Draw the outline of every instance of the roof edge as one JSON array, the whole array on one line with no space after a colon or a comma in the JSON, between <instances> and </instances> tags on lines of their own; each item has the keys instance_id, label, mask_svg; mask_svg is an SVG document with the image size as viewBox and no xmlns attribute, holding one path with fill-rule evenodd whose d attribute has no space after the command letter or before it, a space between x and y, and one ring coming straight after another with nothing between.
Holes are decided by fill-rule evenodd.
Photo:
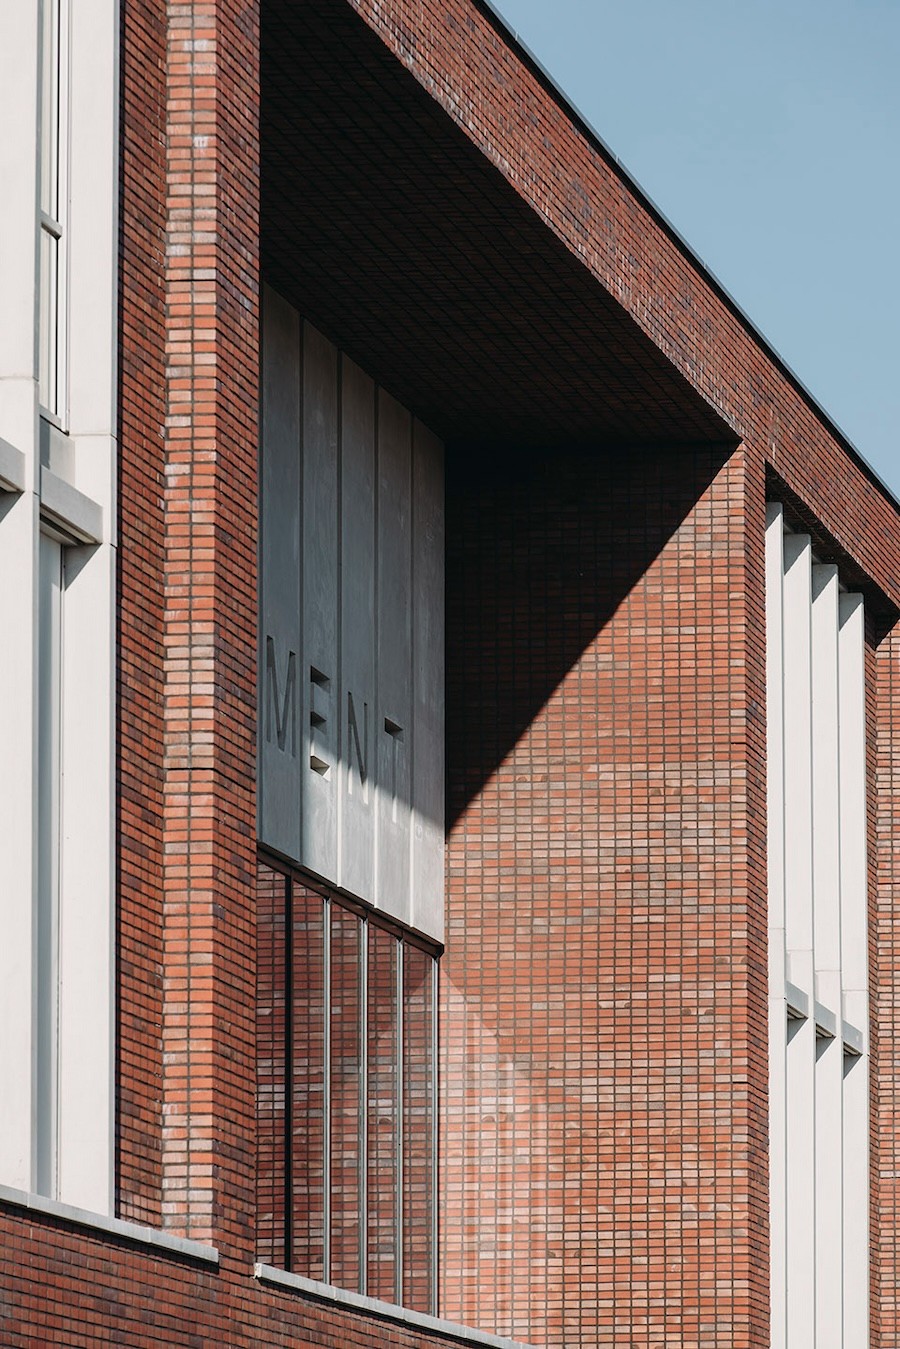
<instances>
[{"instance_id":1,"label":"roof edge","mask_svg":"<svg viewBox=\"0 0 900 1349\"><path fill-rule=\"evenodd\" d=\"M593 125L565 93L555 79L496 7L492 0L473 0L521 57L523 61L587 139L627 184L645 208L676 246L703 275L714 291L800 395L868 479L900 514L900 498L879 474L718 278L654 201L619 157L604 140Z\"/></svg>"}]
</instances>

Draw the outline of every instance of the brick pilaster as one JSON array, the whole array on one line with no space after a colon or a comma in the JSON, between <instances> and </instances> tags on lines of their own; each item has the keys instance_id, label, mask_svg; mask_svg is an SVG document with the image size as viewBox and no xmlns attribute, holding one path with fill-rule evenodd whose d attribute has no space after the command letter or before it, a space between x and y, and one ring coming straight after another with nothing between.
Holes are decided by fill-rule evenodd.
<instances>
[{"instance_id":1,"label":"brick pilaster","mask_svg":"<svg viewBox=\"0 0 900 1349\"><path fill-rule=\"evenodd\" d=\"M198 0L168 5L166 348L164 811L165 884L163 1209L166 1225L193 1237L237 1240L243 1250L252 1249L254 1134L254 999L255 745L258 333L258 15L254 3Z\"/></svg>"}]
</instances>

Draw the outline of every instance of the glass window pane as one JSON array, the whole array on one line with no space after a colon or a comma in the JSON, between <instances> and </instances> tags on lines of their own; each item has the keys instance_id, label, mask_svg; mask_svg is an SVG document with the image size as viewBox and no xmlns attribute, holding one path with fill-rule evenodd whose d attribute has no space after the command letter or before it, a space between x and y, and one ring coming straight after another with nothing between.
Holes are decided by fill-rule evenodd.
<instances>
[{"instance_id":1,"label":"glass window pane","mask_svg":"<svg viewBox=\"0 0 900 1349\"><path fill-rule=\"evenodd\" d=\"M42 406L54 414L58 413L58 327L59 241L48 230L41 228L40 233L40 340L39 360L40 398Z\"/></svg>"},{"instance_id":2,"label":"glass window pane","mask_svg":"<svg viewBox=\"0 0 900 1349\"><path fill-rule=\"evenodd\" d=\"M368 1070L367 1131L368 1155L367 1178L367 1294L393 1303L397 1298L395 1261L397 1252L396 1229L399 1131L398 1126L398 1071L397 942L390 934L370 924L368 960L367 1066Z\"/></svg>"},{"instance_id":3,"label":"glass window pane","mask_svg":"<svg viewBox=\"0 0 900 1349\"><path fill-rule=\"evenodd\" d=\"M60 81L60 11L59 0L42 0L41 111L41 210L54 219L58 219Z\"/></svg>"},{"instance_id":4,"label":"glass window pane","mask_svg":"<svg viewBox=\"0 0 900 1349\"><path fill-rule=\"evenodd\" d=\"M405 943L403 972L403 1306L429 1312L431 1287L432 1187L432 1157L434 1141L432 1037L433 1031L432 958L417 948Z\"/></svg>"},{"instance_id":5,"label":"glass window pane","mask_svg":"<svg viewBox=\"0 0 900 1349\"><path fill-rule=\"evenodd\" d=\"M360 978L360 942L362 923L356 915L333 902L331 908L331 1059L330 1125L331 1135L331 1238L330 1282L342 1288L358 1290L360 1285L360 1201L361 1069L360 1034L361 999Z\"/></svg>"},{"instance_id":6,"label":"glass window pane","mask_svg":"<svg viewBox=\"0 0 900 1349\"><path fill-rule=\"evenodd\" d=\"M264 1262L284 1268L287 1259L286 1242L288 1174L287 1165L287 1118L286 1105L288 1029L286 1019L288 988L287 926L288 909L287 878L260 861L257 876L257 1081L258 1120L257 1143L257 1226L258 1258Z\"/></svg>"},{"instance_id":7,"label":"glass window pane","mask_svg":"<svg viewBox=\"0 0 900 1349\"><path fill-rule=\"evenodd\" d=\"M322 896L295 880L292 884L292 978L293 1020L291 1054L291 1163L290 1268L297 1273L318 1280L324 1279L325 1043L324 1008L324 906Z\"/></svg>"}]
</instances>

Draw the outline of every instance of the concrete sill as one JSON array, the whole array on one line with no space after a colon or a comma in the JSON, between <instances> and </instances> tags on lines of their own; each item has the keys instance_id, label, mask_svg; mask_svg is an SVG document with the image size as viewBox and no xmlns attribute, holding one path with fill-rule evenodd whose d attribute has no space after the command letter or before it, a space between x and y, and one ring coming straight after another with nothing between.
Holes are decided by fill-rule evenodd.
<instances>
[{"instance_id":1,"label":"concrete sill","mask_svg":"<svg viewBox=\"0 0 900 1349\"><path fill-rule=\"evenodd\" d=\"M178 1256L209 1265L218 1266L220 1254L216 1248L191 1240L172 1235L159 1229L104 1215L93 1213L53 1199L0 1185L0 1203L38 1215L50 1217L142 1246L156 1253Z\"/></svg>"},{"instance_id":2,"label":"concrete sill","mask_svg":"<svg viewBox=\"0 0 900 1349\"><path fill-rule=\"evenodd\" d=\"M427 1331L464 1345L483 1346L487 1349L535 1349L520 1342L460 1325L456 1323L316 1281L258 1262L254 1267L254 1277L265 1284L288 1290L353 1311L368 1313L381 1319Z\"/></svg>"},{"instance_id":3,"label":"concrete sill","mask_svg":"<svg viewBox=\"0 0 900 1349\"><path fill-rule=\"evenodd\" d=\"M24 491L25 481L25 460L24 455L0 437L0 492L17 493Z\"/></svg>"}]
</instances>

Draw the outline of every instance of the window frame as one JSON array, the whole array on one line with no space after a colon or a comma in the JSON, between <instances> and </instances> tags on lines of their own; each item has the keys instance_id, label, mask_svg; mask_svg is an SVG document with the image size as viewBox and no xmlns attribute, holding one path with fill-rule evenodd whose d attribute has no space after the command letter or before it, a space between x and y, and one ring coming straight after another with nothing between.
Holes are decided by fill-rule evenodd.
<instances>
[{"instance_id":1,"label":"window frame","mask_svg":"<svg viewBox=\"0 0 900 1349\"><path fill-rule=\"evenodd\" d=\"M292 912L294 883L322 899L323 979L322 1010L323 1049L323 1223L322 1284L406 1307L404 1296L406 1273L404 1266L405 1233L404 1144L406 1113L404 1039L406 946L421 952L432 962L429 984L430 1020L428 1072L431 1139L428 1172L427 1221L428 1237L427 1306L413 1309L435 1315L438 1303L439 997L442 945L261 846L257 853L257 881L263 867L284 879L285 1056L294 1052L294 1017L288 1002L293 993ZM354 1289L333 1281L331 1252L333 1119L331 1114L332 1042L333 1038L331 968L333 907L349 912L359 921L359 1046L360 1050L359 1129L359 1276ZM394 1181L394 1215L393 1246L394 1282L392 1299L369 1291L368 1251L370 1219L369 1196L368 1092L370 1083L366 1032L369 1010L370 928L388 934L396 943L398 955L394 963L396 1029L395 1054L397 1160ZM291 1072L286 1060L284 1109L285 1267L290 1272L295 1263L290 1214L294 1183L291 1149Z\"/></svg>"},{"instance_id":2,"label":"window frame","mask_svg":"<svg viewBox=\"0 0 900 1349\"><path fill-rule=\"evenodd\" d=\"M62 430L68 427L68 237L70 94L70 23L69 0L41 0L39 83L40 123L37 226L39 281L37 297L38 380L41 415ZM47 51L49 38L53 52Z\"/></svg>"}]
</instances>

